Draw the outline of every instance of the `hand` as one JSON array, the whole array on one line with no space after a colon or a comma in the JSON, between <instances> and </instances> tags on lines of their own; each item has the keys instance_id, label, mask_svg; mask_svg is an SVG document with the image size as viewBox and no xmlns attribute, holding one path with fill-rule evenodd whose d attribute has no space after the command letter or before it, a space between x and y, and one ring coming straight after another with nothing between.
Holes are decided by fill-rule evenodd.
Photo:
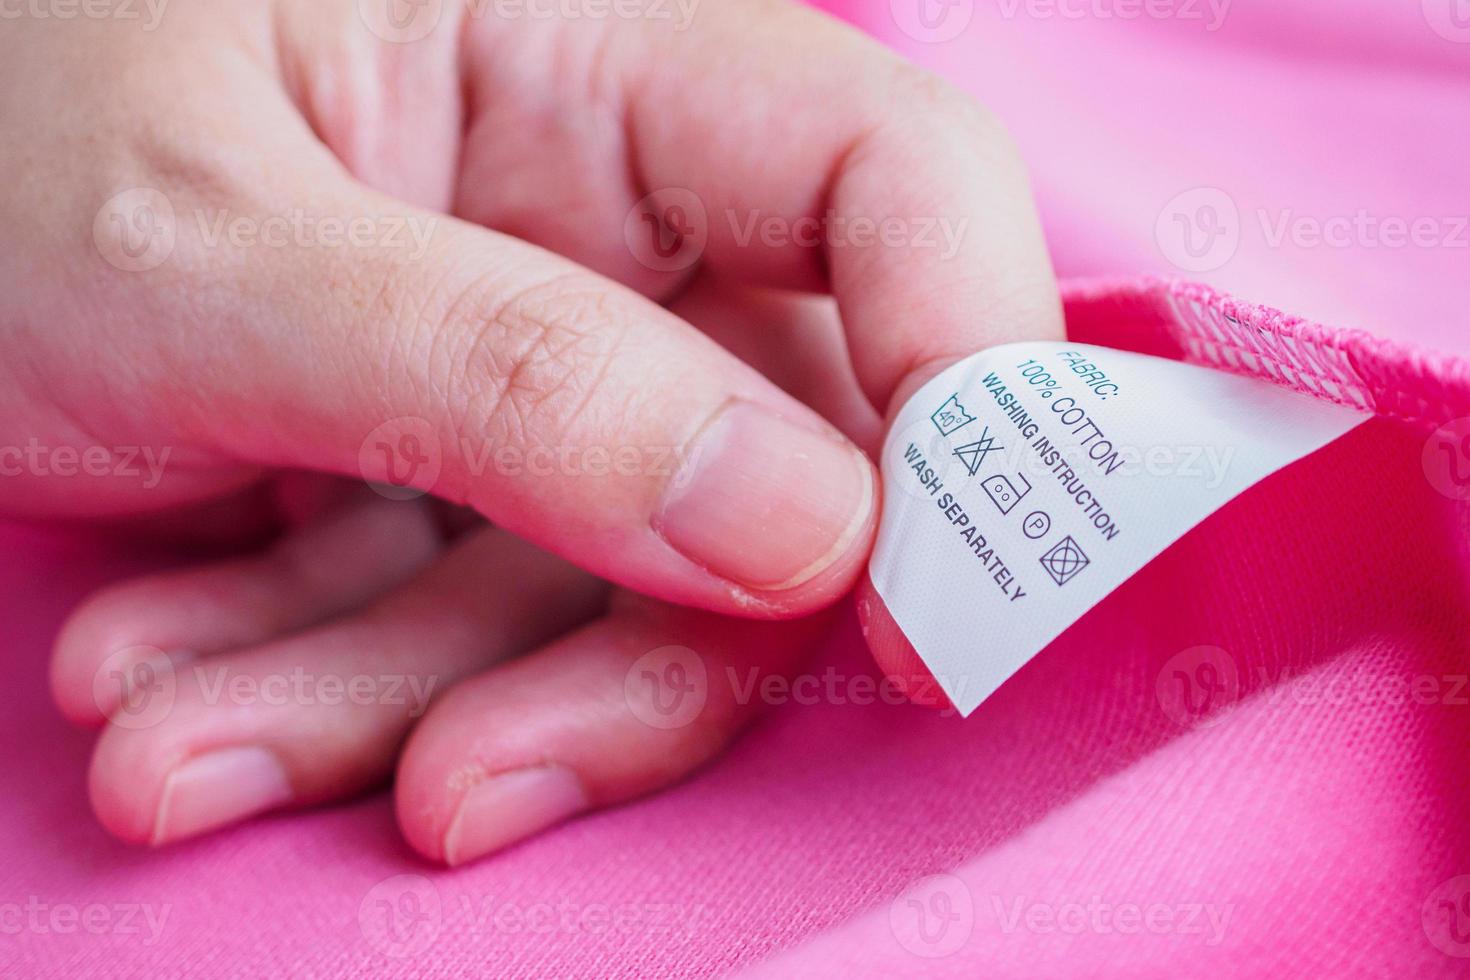
<instances>
[{"instance_id":1,"label":"hand","mask_svg":"<svg viewBox=\"0 0 1470 980\"><path fill-rule=\"evenodd\" d=\"M92 762L92 798L103 823L124 839L171 841L271 807L312 803L370 786L397 767L400 824L426 855L463 861L580 809L621 801L674 780L712 755L750 712L715 681L696 720L667 729L640 720L629 665L671 643L696 647L712 678L728 663L787 670L810 643L822 609L854 585L871 544L877 491L871 462L823 416L675 314L718 295L740 334L723 338L809 400L859 388L873 406L896 404L948 361L995 342L1060 334L1058 300L1021 169L1000 130L970 101L815 13L776 3L698 4L686 31L654 18L505 16L496 5L423 4L381 21L373 3L298 1L245 8L216 1L165 7L154 31L132 21L20 19L0 35L0 116L10 133L0 157L16 188L1 204L0 323L6 335L0 437L9 512L41 516L157 513L247 492L289 469L362 476L465 504L494 522L442 550L427 507L372 500L312 508L268 555L124 585L80 609L59 640L53 687L71 718L108 725ZM167 718L130 728L96 680L169 671L148 648L257 678L303 667L321 677L397 673L461 684L434 705L397 758L416 716L403 705L211 701L196 671L182 670ZM821 326L799 333L812 360L775 324L803 321L803 302L761 290L831 289L849 351ZM634 591L605 607L596 575Z\"/></svg>"}]
</instances>

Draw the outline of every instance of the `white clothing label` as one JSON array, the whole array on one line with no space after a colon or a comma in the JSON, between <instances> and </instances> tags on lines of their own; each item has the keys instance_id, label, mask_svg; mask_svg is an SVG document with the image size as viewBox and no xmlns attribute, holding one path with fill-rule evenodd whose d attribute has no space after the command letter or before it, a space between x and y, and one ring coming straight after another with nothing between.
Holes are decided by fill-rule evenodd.
<instances>
[{"instance_id":1,"label":"white clothing label","mask_svg":"<svg viewBox=\"0 0 1470 980\"><path fill-rule=\"evenodd\" d=\"M1264 477L1327 444L1364 421L1368 415L1263 381L1147 355L1067 342L1023 342L991 348L951 366L920 389L899 412L882 450L883 513L869 574L889 611L957 709L966 716L1017 670L1091 608L1203 519Z\"/></svg>"}]
</instances>

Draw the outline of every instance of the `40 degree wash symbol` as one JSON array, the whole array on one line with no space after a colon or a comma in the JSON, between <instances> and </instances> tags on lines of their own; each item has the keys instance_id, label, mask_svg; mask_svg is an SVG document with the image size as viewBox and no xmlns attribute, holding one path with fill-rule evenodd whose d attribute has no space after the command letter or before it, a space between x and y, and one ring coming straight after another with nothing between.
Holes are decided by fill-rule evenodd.
<instances>
[{"instance_id":1,"label":"40 degree wash symbol","mask_svg":"<svg viewBox=\"0 0 1470 980\"><path fill-rule=\"evenodd\" d=\"M975 417L967 411L963 405L959 402L956 393L950 396L935 412L931 414L931 419L941 435L948 436L974 421Z\"/></svg>"}]
</instances>

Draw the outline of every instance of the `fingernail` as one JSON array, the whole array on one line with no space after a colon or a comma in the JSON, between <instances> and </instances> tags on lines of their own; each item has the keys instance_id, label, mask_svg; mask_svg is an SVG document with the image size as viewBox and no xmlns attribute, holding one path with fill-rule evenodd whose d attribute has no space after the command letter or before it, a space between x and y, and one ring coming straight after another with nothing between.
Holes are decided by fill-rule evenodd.
<instances>
[{"instance_id":1,"label":"fingernail","mask_svg":"<svg viewBox=\"0 0 1470 980\"><path fill-rule=\"evenodd\" d=\"M289 800L293 794L286 772L274 754L260 747L237 747L212 751L189 760L176 767L167 777L156 815L152 840L155 845L199 834L272 808Z\"/></svg>"},{"instance_id":2,"label":"fingernail","mask_svg":"<svg viewBox=\"0 0 1470 980\"><path fill-rule=\"evenodd\" d=\"M457 865L487 854L557 823L587 808L588 802L579 780L574 773L562 767L548 766L511 771L491 777L471 788L462 801L445 835L443 852L446 864Z\"/></svg>"},{"instance_id":3,"label":"fingernail","mask_svg":"<svg viewBox=\"0 0 1470 980\"><path fill-rule=\"evenodd\" d=\"M734 401L703 429L669 486L653 526L672 547L714 573L755 590L776 591L793 588L814 578L844 554L869 520L874 498L871 465L858 449L844 439L799 426L754 403Z\"/></svg>"}]
</instances>

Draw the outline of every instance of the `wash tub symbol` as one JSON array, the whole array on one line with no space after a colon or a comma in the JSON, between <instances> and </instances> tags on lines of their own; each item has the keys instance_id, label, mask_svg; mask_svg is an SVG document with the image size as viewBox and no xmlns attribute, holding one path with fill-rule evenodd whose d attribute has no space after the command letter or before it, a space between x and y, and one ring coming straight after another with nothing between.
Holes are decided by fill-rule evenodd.
<instances>
[{"instance_id":1,"label":"wash tub symbol","mask_svg":"<svg viewBox=\"0 0 1470 980\"><path fill-rule=\"evenodd\" d=\"M986 493L1002 514L1009 514L1018 502L1031 491L1032 486L1023 475L1018 474L1014 477L1022 485L1018 488L1008 476L997 474L984 479L981 484Z\"/></svg>"},{"instance_id":2,"label":"wash tub symbol","mask_svg":"<svg viewBox=\"0 0 1470 980\"><path fill-rule=\"evenodd\" d=\"M931 419L938 429L941 435L948 436L973 421L975 417L967 412L963 405L957 401L957 393L952 395L931 415Z\"/></svg>"}]
</instances>

